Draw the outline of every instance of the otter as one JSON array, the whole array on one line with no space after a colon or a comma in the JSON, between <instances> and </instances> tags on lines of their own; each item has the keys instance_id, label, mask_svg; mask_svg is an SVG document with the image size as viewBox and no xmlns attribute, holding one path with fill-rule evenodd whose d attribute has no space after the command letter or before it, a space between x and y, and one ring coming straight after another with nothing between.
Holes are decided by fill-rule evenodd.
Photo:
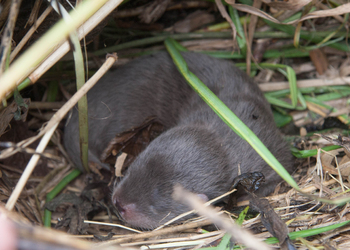
<instances>
[{"instance_id":1,"label":"otter","mask_svg":"<svg viewBox=\"0 0 350 250\"><path fill-rule=\"evenodd\" d=\"M141 57L132 61L103 77L88 93L89 123L89 161L101 164L100 156L111 140L118 134L139 125L149 117L155 116L160 123L164 125L165 131L152 141L136 158L127 170L123 179L113 188L112 201L125 221L135 227L148 229L154 228L188 210L186 206L173 200L172 195L174 185L178 183L188 190L199 195L203 200L210 200L230 190L234 178L240 173L261 172L268 181L259 188L256 193L261 196L269 194L281 179L254 150L249 144L228 127L194 91L179 72L168 53L161 52L156 54ZM240 118L259 138L289 172L292 168L292 158L289 150L274 122L273 115L270 107L256 83L230 61L214 58L207 55L191 52L183 52L182 54L190 70ZM70 157L79 169L83 169L80 157L78 123L78 112L75 108L65 128L64 144Z\"/></svg>"}]
</instances>

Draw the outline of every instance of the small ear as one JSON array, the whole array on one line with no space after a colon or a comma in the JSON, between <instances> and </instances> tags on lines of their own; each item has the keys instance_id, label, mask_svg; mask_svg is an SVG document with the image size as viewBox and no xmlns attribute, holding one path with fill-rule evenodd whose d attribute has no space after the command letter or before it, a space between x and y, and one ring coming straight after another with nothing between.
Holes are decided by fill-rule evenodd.
<instances>
[{"instance_id":1,"label":"small ear","mask_svg":"<svg viewBox=\"0 0 350 250\"><path fill-rule=\"evenodd\" d=\"M203 194L195 194L204 202L210 201L209 200L208 198L207 195Z\"/></svg>"}]
</instances>

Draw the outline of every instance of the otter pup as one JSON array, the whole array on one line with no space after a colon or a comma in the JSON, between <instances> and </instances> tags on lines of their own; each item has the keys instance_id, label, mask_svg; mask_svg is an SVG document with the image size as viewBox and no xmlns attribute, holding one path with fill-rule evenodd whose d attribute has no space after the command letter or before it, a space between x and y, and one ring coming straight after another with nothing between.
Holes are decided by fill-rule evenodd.
<instances>
[{"instance_id":1,"label":"otter pup","mask_svg":"<svg viewBox=\"0 0 350 250\"><path fill-rule=\"evenodd\" d=\"M141 57L108 74L88 93L89 121L89 161L100 163L99 157L108 144L117 134L139 125L149 117L154 116L165 126L165 131L150 143L129 167L125 176L119 184L113 188L112 200L124 220L133 226L141 228L154 228L182 213L188 211L188 207L173 200L172 195L174 185L178 183L188 190L199 195L207 201L228 191L240 168L241 173L262 172L267 180L256 193L263 196L270 194L281 179L254 150L250 145L229 128L191 88L180 74L169 55L165 51L154 55ZM287 146L275 125L270 107L256 83L229 61L216 59L206 55L185 51L182 55L186 61L190 70L240 118L260 139L289 172L292 167L292 158ZM78 123L78 111L75 109L65 129L64 144L71 158L78 168L83 169L80 158Z\"/></svg>"}]
</instances>

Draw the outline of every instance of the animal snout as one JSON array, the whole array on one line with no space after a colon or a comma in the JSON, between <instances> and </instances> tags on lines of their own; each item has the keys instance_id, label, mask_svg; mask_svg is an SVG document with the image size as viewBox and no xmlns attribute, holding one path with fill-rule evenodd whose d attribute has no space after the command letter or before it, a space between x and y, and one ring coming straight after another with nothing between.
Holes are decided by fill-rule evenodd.
<instances>
[{"instance_id":1,"label":"animal snout","mask_svg":"<svg viewBox=\"0 0 350 250\"><path fill-rule=\"evenodd\" d=\"M134 203L131 203L127 204L120 199L117 195L114 195L112 199L113 203L124 220L129 220L134 218L138 216L138 214L136 206Z\"/></svg>"}]
</instances>

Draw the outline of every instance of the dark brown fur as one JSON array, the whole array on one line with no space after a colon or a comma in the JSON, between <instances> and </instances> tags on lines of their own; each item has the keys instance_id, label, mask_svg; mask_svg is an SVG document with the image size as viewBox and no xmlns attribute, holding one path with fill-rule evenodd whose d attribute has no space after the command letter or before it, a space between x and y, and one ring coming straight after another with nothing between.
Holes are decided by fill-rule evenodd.
<instances>
[{"instance_id":1,"label":"dark brown fur","mask_svg":"<svg viewBox=\"0 0 350 250\"><path fill-rule=\"evenodd\" d=\"M174 201L172 197L173 186L177 182L190 191L211 199L228 191L240 168L242 173L259 171L263 173L267 181L257 192L261 195L268 195L281 179L254 150L251 146L232 131L204 102L189 86L180 74L168 54L164 52L155 55L142 57L105 76L88 94L89 110L89 160L98 162L99 157L112 138L117 134L139 125L149 116L155 116L168 129L154 140L133 162L123 180L114 188L112 199L126 221L135 227L153 228L189 209L187 207ZM230 62L195 53L187 52L182 54L191 70L251 129L286 168L289 172L292 166L290 152L275 125L270 107L259 88L249 77ZM65 133L65 146L75 164L81 169L83 169L79 158L77 110L74 110L72 118L67 125Z\"/></svg>"}]
</instances>

